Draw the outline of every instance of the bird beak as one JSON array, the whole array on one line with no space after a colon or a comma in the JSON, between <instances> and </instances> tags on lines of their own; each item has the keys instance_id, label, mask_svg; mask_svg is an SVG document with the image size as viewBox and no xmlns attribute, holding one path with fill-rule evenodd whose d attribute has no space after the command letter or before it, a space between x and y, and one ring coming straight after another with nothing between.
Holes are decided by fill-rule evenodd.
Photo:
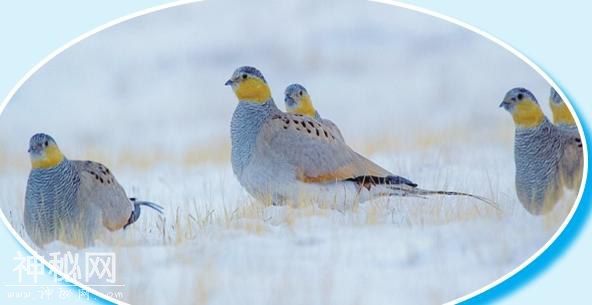
<instances>
[{"instance_id":1,"label":"bird beak","mask_svg":"<svg viewBox=\"0 0 592 305\"><path fill-rule=\"evenodd\" d=\"M509 108L509 103L505 101L502 101L499 106L500 108L504 108L506 110L510 109Z\"/></svg>"},{"instance_id":2,"label":"bird beak","mask_svg":"<svg viewBox=\"0 0 592 305\"><path fill-rule=\"evenodd\" d=\"M232 79L230 79L226 81L225 86L228 86L233 84L233 83Z\"/></svg>"},{"instance_id":3,"label":"bird beak","mask_svg":"<svg viewBox=\"0 0 592 305\"><path fill-rule=\"evenodd\" d=\"M295 104L295 103L294 99L289 96L286 96L284 100L286 104L291 106Z\"/></svg>"}]
</instances>

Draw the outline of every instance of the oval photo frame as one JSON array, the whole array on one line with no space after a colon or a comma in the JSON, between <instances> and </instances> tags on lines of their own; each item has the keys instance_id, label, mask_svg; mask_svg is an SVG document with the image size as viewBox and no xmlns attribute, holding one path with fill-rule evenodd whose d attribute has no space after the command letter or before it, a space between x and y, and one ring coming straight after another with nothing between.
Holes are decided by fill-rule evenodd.
<instances>
[{"instance_id":1,"label":"oval photo frame","mask_svg":"<svg viewBox=\"0 0 592 305\"><path fill-rule=\"evenodd\" d=\"M564 219L544 245L536 250L532 255L509 272L486 285L463 296L450 300L446 300L447 304L459 303L472 298L498 285L518 273L535 260L558 238L572 218L580 203L586 182L588 166L587 161L587 143L582 131L582 125L573 107L557 85L547 74L524 55L507 44L491 35L463 22L441 14L412 5L391 1L374 0L379 5L391 5L401 9L419 13L428 17L441 20L467 30L497 45L511 53L521 61L526 64L556 90L564 101L568 101L566 104L574 118L581 135L584 159L583 170L583 179L574 202ZM76 38L48 56L29 71L25 75L10 92L0 105L0 114L3 113L8 104L19 91L23 85L41 69L57 57L72 47L96 34L133 20L172 8L176 8L202 1L187 1L162 5L119 18L86 33ZM24 248L53 272L59 274L68 281L106 300L114 303L123 304L124 302L109 296L102 292L86 285L80 281L60 272L55 266L51 265L45 257L41 255L25 241L6 216L3 206L2 213L2 220L8 229ZM270 73L263 71L268 79L278 75L276 70ZM229 77L232 71L221 71L220 73ZM317 242L313 237L310 241L302 241L313 243ZM226 108L236 106L227 103ZM507 153L512 153L508 147ZM504 92L500 92L501 99ZM275 93L280 94L277 88ZM261 215L267 215L263 211ZM279 98L276 102L280 102Z\"/></svg>"}]
</instances>

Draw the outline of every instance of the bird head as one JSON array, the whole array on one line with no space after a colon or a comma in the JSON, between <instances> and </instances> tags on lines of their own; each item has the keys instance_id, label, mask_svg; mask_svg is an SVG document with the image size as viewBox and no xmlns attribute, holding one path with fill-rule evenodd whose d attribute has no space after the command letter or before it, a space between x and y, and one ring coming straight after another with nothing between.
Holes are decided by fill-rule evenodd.
<instances>
[{"instance_id":1,"label":"bird head","mask_svg":"<svg viewBox=\"0 0 592 305\"><path fill-rule=\"evenodd\" d=\"M36 169L42 169L55 167L63 161L64 157L60 150L55 141L51 136L42 133L38 133L31 137L28 152L30 156L32 167Z\"/></svg>"},{"instance_id":2,"label":"bird head","mask_svg":"<svg viewBox=\"0 0 592 305\"><path fill-rule=\"evenodd\" d=\"M310 96L307 91L302 85L298 84L292 84L286 88L285 93L285 103L287 112L292 113L299 114L310 117L315 117L317 113L312 103Z\"/></svg>"},{"instance_id":3,"label":"bird head","mask_svg":"<svg viewBox=\"0 0 592 305\"><path fill-rule=\"evenodd\" d=\"M544 119L544 115L534 95L528 90L524 88L514 88L507 92L500 106L510 112L517 127L528 128L535 127L541 124Z\"/></svg>"},{"instance_id":4,"label":"bird head","mask_svg":"<svg viewBox=\"0 0 592 305\"><path fill-rule=\"evenodd\" d=\"M549 100L550 104L552 104L559 105L563 103L563 101L561 97L555 89L551 87L550 91L550 95Z\"/></svg>"},{"instance_id":5,"label":"bird head","mask_svg":"<svg viewBox=\"0 0 592 305\"><path fill-rule=\"evenodd\" d=\"M247 66L243 66L235 70L232 76L224 85L231 86L237 98L241 101L263 104L264 103L271 99L271 94L269 86L260 71L253 67Z\"/></svg>"},{"instance_id":6,"label":"bird head","mask_svg":"<svg viewBox=\"0 0 592 305\"><path fill-rule=\"evenodd\" d=\"M562 124L575 125L575 120L566 104L558 93L554 88L551 88L550 91L549 103L551 110L553 114L553 122L556 124Z\"/></svg>"}]
</instances>

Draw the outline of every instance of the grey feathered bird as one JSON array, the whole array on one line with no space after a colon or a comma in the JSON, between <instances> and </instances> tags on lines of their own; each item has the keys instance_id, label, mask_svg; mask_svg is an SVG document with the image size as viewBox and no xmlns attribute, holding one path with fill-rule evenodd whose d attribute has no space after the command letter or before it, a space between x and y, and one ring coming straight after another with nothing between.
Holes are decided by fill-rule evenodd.
<instances>
[{"instance_id":1,"label":"grey feathered bird","mask_svg":"<svg viewBox=\"0 0 592 305\"><path fill-rule=\"evenodd\" d=\"M516 171L515 180L517 194L518 198L527 211L535 215L549 213L563 194L563 184L560 169L560 164L564 157L564 151L572 149L581 149L581 143L579 138L567 135L561 131L548 120L542 111L534 95L525 88L514 88L506 94L500 106L510 112L515 123L515 132L514 151Z\"/></svg>"},{"instance_id":2,"label":"grey feathered bird","mask_svg":"<svg viewBox=\"0 0 592 305\"><path fill-rule=\"evenodd\" d=\"M560 166L561 173L563 181L566 187L573 190L579 189L582 180L583 172L583 156L582 145L581 142L578 146L572 145L566 146L566 150ZM556 91L551 87L550 92L549 104L553 115L553 122L557 128L568 135L566 136L575 137L578 142L581 138L574 118L567 105Z\"/></svg>"},{"instance_id":3,"label":"grey feathered bird","mask_svg":"<svg viewBox=\"0 0 592 305\"><path fill-rule=\"evenodd\" d=\"M232 145L231 158L233 170L242 186L255 198L276 204L295 203L310 199L339 204L364 201L381 196L459 195L472 197L491 203L487 199L466 193L418 189L416 184L405 178L396 176L364 157L356 153L321 122L311 118L296 114L284 113L277 108L265 79L259 71L252 67L239 67L225 84L231 86L239 101L231 120L231 139Z\"/></svg>"},{"instance_id":4,"label":"grey feathered bird","mask_svg":"<svg viewBox=\"0 0 592 305\"><path fill-rule=\"evenodd\" d=\"M345 141L340 130L335 123L328 119L321 117L320 115L313 105L311 98L307 90L301 84L290 84L285 90L285 97L284 99L287 113L297 114L310 117L315 119L323 124L323 126L330 130L339 140Z\"/></svg>"},{"instance_id":5,"label":"grey feathered bird","mask_svg":"<svg viewBox=\"0 0 592 305\"><path fill-rule=\"evenodd\" d=\"M124 190L107 167L97 162L68 160L61 152L53 138L48 135L40 133L33 136L30 140L29 150L32 166L28 180L25 201L24 217L25 229L33 241L40 247L55 240L60 240L78 247L91 246L104 230L113 231L124 228L138 220L142 206L148 206L162 214L162 207L154 203L142 201L138 201L134 198L128 198Z\"/></svg>"}]
</instances>

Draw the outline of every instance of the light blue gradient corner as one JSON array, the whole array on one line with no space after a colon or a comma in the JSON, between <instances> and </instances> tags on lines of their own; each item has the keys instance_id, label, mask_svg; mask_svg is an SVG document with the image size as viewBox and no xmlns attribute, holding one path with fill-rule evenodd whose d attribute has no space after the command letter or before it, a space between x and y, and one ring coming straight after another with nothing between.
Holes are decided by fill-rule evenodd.
<instances>
[{"instance_id":1,"label":"light blue gradient corner","mask_svg":"<svg viewBox=\"0 0 592 305\"><path fill-rule=\"evenodd\" d=\"M52 295L48 302L43 302L42 290L46 288L41 285L56 285L49 269L44 266L44 274L35 281L38 287L17 287L11 285L18 284L29 284L29 282L23 281L19 281L15 269L17 263L14 259L18 252L24 256L28 256L28 251L23 247L19 243L11 234L8 230L4 229L0 231L0 238L3 246L0 252L0 268L1 272L0 281L0 303L7 304L20 304L24 305L46 303L56 303L58 300L60 304L73 305L87 304L91 303L96 304L113 304L98 296L87 292L81 288L74 286L68 282L57 282L61 287L51 287ZM71 297L61 299L56 295L59 289L69 290L73 293ZM14 297L13 295L21 293L29 293L31 297Z\"/></svg>"}]
</instances>

